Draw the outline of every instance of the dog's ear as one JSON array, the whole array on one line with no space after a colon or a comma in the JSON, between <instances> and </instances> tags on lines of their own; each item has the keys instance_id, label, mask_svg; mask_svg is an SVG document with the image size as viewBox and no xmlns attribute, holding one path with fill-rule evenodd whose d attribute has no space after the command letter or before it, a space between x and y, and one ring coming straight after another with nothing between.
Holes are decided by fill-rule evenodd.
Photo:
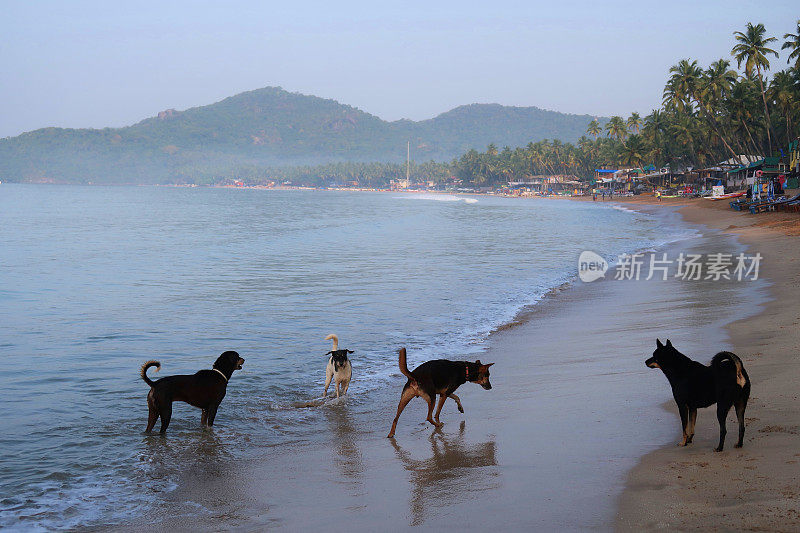
<instances>
[{"instance_id":1,"label":"dog's ear","mask_svg":"<svg viewBox=\"0 0 800 533\"><path fill-rule=\"evenodd\" d=\"M662 348L664 346L660 340L660 339L657 338L657 346L658 348Z\"/></svg>"},{"instance_id":2,"label":"dog's ear","mask_svg":"<svg viewBox=\"0 0 800 533\"><path fill-rule=\"evenodd\" d=\"M476 364L480 365L482 364L480 360L478 358L476 361Z\"/></svg>"},{"instance_id":3,"label":"dog's ear","mask_svg":"<svg viewBox=\"0 0 800 533\"><path fill-rule=\"evenodd\" d=\"M672 347L672 344L670 340L668 339L667 338L666 346L668 347Z\"/></svg>"},{"instance_id":4,"label":"dog's ear","mask_svg":"<svg viewBox=\"0 0 800 533\"><path fill-rule=\"evenodd\" d=\"M355 352L350 350L349 350L345 350L347 351L347 353L351 354Z\"/></svg>"},{"instance_id":5,"label":"dog's ear","mask_svg":"<svg viewBox=\"0 0 800 533\"><path fill-rule=\"evenodd\" d=\"M490 364L483 365L484 367L488 369L490 367L496 363L488 363Z\"/></svg>"}]
</instances>

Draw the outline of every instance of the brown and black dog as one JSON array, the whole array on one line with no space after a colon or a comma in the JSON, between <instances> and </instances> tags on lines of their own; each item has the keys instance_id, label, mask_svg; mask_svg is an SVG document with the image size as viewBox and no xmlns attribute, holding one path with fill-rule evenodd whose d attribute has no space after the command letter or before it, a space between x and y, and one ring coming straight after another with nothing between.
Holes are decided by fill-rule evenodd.
<instances>
[{"instance_id":1,"label":"brown and black dog","mask_svg":"<svg viewBox=\"0 0 800 533\"><path fill-rule=\"evenodd\" d=\"M149 416L146 432L151 431L160 416L161 420L160 433L165 433L169 425L172 413L172 402L183 401L202 410L201 421L203 425L213 426L214 421L218 408L226 393L227 384L234 370L241 369L244 361L236 351L226 351L220 355L213 365L212 369L201 370L193 375L176 375L163 378L154 382L147 377L146 372L151 366L160 369L161 364L157 361L149 361L142 365L140 373L141 377L151 388L147 398Z\"/></svg>"},{"instance_id":2,"label":"brown and black dog","mask_svg":"<svg viewBox=\"0 0 800 533\"><path fill-rule=\"evenodd\" d=\"M393 438L398 420L400 415L408 403L415 397L422 397L428 404L427 420L437 428L443 425L439 420L439 416L445 401L448 397L453 399L456 403L460 412L464 412L459 397L453 393L459 386L467 382L472 382L480 385L487 390L491 389L489 367L495 363L483 364L478 359L475 363L446 360L434 360L423 363L412 371L408 371L406 359L406 349L402 347L399 351L399 365L400 371L409 378L402 391L401 397L397 410L388 438ZM433 411L436 394L440 395L434 420Z\"/></svg>"}]
</instances>

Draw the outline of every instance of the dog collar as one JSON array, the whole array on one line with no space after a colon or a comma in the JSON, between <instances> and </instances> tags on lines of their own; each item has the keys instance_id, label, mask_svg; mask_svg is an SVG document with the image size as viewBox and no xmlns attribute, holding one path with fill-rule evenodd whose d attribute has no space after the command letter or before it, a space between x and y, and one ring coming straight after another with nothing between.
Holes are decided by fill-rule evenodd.
<instances>
[{"instance_id":1,"label":"dog collar","mask_svg":"<svg viewBox=\"0 0 800 533\"><path fill-rule=\"evenodd\" d=\"M469 368L468 363L465 367L466 375L466 381L470 381L469 378Z\"/></svg>"},{"instance_id":2,"label":"dog collar","mask_svg":"<svg viewBox=\"0 0 800 533\"><path fill-rule=\"evenodd\" d=\"M216 368L212 368L212 370L218 373L222 376L226 383L228 382L228 378L225 376L223 372Z\"/></svg>"}]
</instances>

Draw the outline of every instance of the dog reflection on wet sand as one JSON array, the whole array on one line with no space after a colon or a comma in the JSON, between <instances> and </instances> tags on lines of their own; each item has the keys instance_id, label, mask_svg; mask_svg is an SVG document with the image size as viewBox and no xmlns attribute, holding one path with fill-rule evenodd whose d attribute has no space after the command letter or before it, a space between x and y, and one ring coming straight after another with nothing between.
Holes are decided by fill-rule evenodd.
<instances>
[{"instance_id":1,"label":"dog reflection on wet sand","mask_svg":"<svg viewBox=\"0 0 800 533\"><path fill-rule=\"evenodd\" d=\"M402 448L395 440L391 441L397 456L410 474L411 488L410 510L412 527L423 524L425 519L426 503L430 506L443 507L464 502L471 498L471 493L475 491L481 492L495 488L499 484L499 480L492 471L487 472L486 468L497 466L496 445L494 441L471 444L465 443L465 422L461 421L458 435L449 435L437 428L429 437L432 455L426 459L415 459L409 451Z\"/></svg>"},{"instance_id":2,"label":"dog reflection on wet sand","mask_svg":"<svg viewBox=\"0 0 800 533\"><path fill-rule=\"evenodd\" d=\"M332 436L335 453L333 460L340 470L343 476L355 483L360 483L363 478L365 467L361 450L359 446L359 432L354 424L350 413L346 405L333 405L323 411L328 423L328 433Z\"/></svg>"}]
</instances>

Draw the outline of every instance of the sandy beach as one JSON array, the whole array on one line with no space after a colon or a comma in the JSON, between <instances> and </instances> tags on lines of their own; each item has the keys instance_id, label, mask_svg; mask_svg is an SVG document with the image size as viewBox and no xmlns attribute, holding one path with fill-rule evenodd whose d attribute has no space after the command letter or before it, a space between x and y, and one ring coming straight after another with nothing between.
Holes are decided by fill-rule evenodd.
<instances>
[{"instance_id":1,"label":"sandy beach","mask_svg":"<svg viewBox=\"0 0 800 533\"><path fill-rule=\"evenodd\" d=\"M677 412L673 400L663 405L672 415L668 422L674 427L669 443L644 457L628 476L626 488L620 499L616 527L619 531L665 530L800 531L800 419L797 382L800 377L800 338L797 333L800 322L800 259L797 254L800 219L796 214L775 214L750 215L731 210L726 202L713 203L702 200L664 200L660 206L677 205L686 220L733 234L748 247L749 253L762 253L762 274L769 282L769 300L761 306L757 315L731 323L725 328L733 351L742 357L753 383L752 393L746 416L747 428L744 447L737 450L732 447L733 416L728 421L728 443L723 453L712 452L719 432L713 409L701 410L694 443L685 449L675 446L680 436ZM631 206L653 204L653 199L632 199L623 203ZM687 351L688 355L705 362L713 353ZM665 378L663 388L669 391Z\"/></svg>"}]
</instances>

